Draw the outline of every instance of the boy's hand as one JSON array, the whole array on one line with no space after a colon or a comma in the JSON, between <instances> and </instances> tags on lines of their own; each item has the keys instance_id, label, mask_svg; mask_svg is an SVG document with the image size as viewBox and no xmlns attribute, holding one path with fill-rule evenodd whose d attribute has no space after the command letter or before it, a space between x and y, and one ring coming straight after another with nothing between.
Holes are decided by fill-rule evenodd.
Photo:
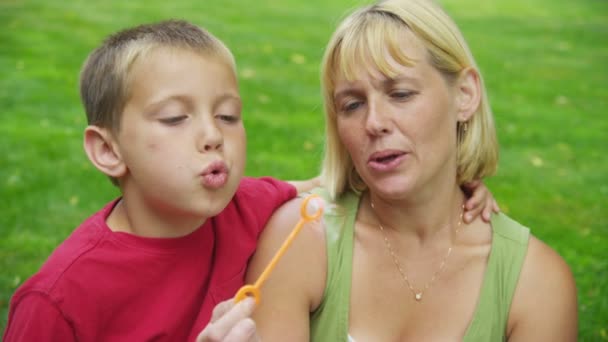
<instances>
[{"instance_id":1,"label":"boy's hand","mask_svg":"<svg viewBox=\"0 0 608 342\"><path fill-rule=\"evenodd\" d=\"M248 298L236 304L234 300L230 299L220 303L214 308L210 322L197 337L196 342L239 342L246 341L250 342L261 341L257 334L255 323L250 317L255 307L255 302L253 298Z\"/></svg>"},{"instance_id":2,"label":"boy's hand","mask_svg":"<svg viewBox=\"0 0 608 342\"><path fill-rule=\"evenodd\" d=\"M323 186L322 185L321 178L322 177L318 176L317 177L301 181L286 181L291 184L296 188L298 193L307 192L317 187Z\"/></svg>"},{"instance_id":3,"label":"boy's hand","mask_svg":"<svg viewBox=\"0 0 608 342\"><path fill-rule=\"evenodd\" d=\"M462 186L464 190L469 196L465 203L465 213L463 219L465 223L470 223L475 218L481 214L481 218L488 223L490 222L492 212L496 213L500 212L498 205L488 188L479 179L471 182L463 184Z\"/></svg>"}]
</instances>

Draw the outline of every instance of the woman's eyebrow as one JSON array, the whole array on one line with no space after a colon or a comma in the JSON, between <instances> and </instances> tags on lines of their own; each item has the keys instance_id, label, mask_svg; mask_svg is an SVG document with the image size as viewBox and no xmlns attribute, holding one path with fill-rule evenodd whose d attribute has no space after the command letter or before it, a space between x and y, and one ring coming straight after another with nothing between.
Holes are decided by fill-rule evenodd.
<instances>
[{"instance_id":1,"label":"woman's eyebrow","mask_svg":"<svg viewBox=\"0 0 608 342\"><path fill-rule=\"evenodd\" d=\"M334 99L337 99L349 96L355 96L359 94L360 92L354 89L350 88L342 90L334 93Z\"/></svg>"},{"instance_id":2,"label":"woman's eyebrow","mask_svg":"<svg viewBox=\"0 0 608 342\"><path fill-rule=\"evenodd\" d=\"M384 87L389 87L394 85L400 83L404 82L417 84L419 81L419 79L415 77L408 76L402 75L398 75L400 76L389 78L387 78L381 82Z\"/></svg>"}]
</instances>

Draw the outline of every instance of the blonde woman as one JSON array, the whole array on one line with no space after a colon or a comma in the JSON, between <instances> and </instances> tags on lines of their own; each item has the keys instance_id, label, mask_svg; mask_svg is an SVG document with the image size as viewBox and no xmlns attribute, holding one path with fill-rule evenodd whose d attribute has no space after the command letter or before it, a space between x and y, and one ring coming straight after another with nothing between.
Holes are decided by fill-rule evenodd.
<instances>
[{"instance_id":1,"label":"blonde woman","mask_svg":"<svg viewBox=\"0 0 608 342\"><path fill-rule=\"evenodd\" d=\"M498 152L493 119L480 72L464 39L455 24L443 10L429 0L390 0L361 8L347 17L336 30L327 47L322 70L322 80L326 109L326 148L323 169L324 196L330 201L323 221L304 230L263 288L262 301L255 314L258 330L264 341L572 341L577 339L577 305L575 284L568 266L558 254L530 234L528 229L503 214L494 215L489 223L479 218L469 223L462 219L466 196L460 185L492 175L496 169ZM256 255L250 265L249 280L255 279L298 218L299 201L295 200L276 212L264 233Z\"/></svg>"}]
</instances>

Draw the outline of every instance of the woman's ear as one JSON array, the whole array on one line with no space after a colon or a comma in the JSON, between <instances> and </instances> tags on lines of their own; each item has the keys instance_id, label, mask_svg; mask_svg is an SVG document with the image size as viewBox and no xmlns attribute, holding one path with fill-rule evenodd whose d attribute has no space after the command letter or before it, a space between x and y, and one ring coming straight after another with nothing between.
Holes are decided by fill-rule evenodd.
<instances>
[{"instance_id":1,"label":"woman's ear","mask_svg":"<svg viewBox=\"0 0 608 342\"><path fill-rule=\"evenodd\" d=\"M461 73L458 79L457 89L458 95L458 121L467 122L479 108L481 101L481 90L479 74L474 68L466 68Z\"/></svg>"},{"instance_id":2,"label":"woman's ear","mask_svg":"<svg viewBox=\"0 0 608 342\"><path fill-rule=\"evenodd\" d=\"M85 128L84 135L84 149L89 159L95 167L108 176L115 178L120 178L126 173L127 169L118 149L113 136L107 129L92 125L90 125Z\"/></svg>"}]
</instances>

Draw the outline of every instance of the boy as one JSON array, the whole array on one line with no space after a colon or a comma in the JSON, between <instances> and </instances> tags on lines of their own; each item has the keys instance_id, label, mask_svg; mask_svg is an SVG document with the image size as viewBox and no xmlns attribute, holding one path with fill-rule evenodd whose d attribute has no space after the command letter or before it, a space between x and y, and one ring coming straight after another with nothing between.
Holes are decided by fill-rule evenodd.
<instances>
[{"instance_id":1,"label":"boy","mask_svg":"<svg viewBox=\"0 0 608 342\"><path fill-rule=\"evenodd\" d=\"M245 137L233 56L223 43L204 30L182 21L168 21L126 30L109 37L86 61L81 74L81 95L89 123L84 133L84 148L91 162L120 188L122 196L85 221L49 258L38 273L23 285L13 296L5 340L116 341L172 340L185 341L189 335L196 336L209 319L213 307L219 302L231 297L242 284L246 263L254 250L257 237L272 212L285 201L296 195L296 189L291 185L268 178L256 179L242 178L245 164Z\"/></svg>"},{"instance_id":2,"label":"boy","mask_svg":"<svg viewBox=\"0 0 608 342\"><path fill-rule=\"evenodd\" d=\"M199 339L204 340L207 334L224 337L234 328L245 337L255 337L255 328L247 317L253 308L251 299L234 306L229 302L219 305L212 318L213 307L232 297L243 283L245 268L255 248L258 235L275 209L296 194L295 186L269 178L242 178L245 164L245 135L233 56L223 43L206 31L183 21L166 21L124 30L111 36L89 56L81 73L81 97L90 123L84 133L84 148L91 162L120 188L122 195L85 221L54 252L36 274L19 288L13 297L4 340L111 341L194 340L211 318L216 332L203 331ZM297 184L310 189L316 180Z\"/></svg>"}]
</instances>

